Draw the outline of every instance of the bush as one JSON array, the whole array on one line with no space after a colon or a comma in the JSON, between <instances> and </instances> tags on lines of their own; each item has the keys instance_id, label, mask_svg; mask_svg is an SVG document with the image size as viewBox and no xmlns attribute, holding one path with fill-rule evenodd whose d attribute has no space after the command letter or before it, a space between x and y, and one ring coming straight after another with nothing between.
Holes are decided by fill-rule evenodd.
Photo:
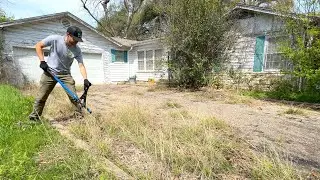
<instances>
[{"instance_id":1,"label":"bush","mask_svg":"<svg viewBox=\"0 0 320 180\"><path fill-rule=\"evenodd\" d=\"M196 89L207 85L214 70L220 70L223 63L227 60L225 51L230 44L229 39L226 35L230 28L230 25L225 16L222 16L225 7L221 4L214 0L210 0L206 1L172 1L169 7L170 22L169 31L167 38L168 46L170 47L171 55L171 59L169 62L169 66L176 84L181 87L186 88Z\"/></svg>"}]
</instances>

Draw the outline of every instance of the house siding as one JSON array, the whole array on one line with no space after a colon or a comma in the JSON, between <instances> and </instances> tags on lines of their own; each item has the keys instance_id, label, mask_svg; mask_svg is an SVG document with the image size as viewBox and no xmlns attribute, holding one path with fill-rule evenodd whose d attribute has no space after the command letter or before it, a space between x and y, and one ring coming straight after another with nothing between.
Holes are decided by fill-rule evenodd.
<instances>
[{"instance_id":1,"label":"house siding","mask_svg":"<svg viewBox=\"0 0 320 180\"><path fill-rule=\"evenodd\" d=\"M71 24L80 27L83 32L83 40L85 41L78 44L81 49L83 53L102 54L103 68L104 78L104 82L111 82L113 77L116 79L122 79L117 77L122 75L118 72L123 70L123 66L115 67L116 75L111 77L110 72L110 68L114 68L110 66L111 60L111 49L117 49L118 46L107 40L102 36L98 34L82 24L68 17L62 17L38 22L28 23L6 27L3 29L3 33L5 44L5 55L13 57L14 47L34 48L35 44L43 39L48 36L53 34L64 35L66 32L66 28L61 24L61 20L65 18L69 20ZM88 73L89 80L90 78L90 70ZM86 59L84 59L84 63L86 64Z\"/></svg>"},{"instance_id":2,"label":"house siding","mask_svg":"<svg viewBox=\"0 0 320 180\"><path fill-rule=\"evenodd\" d=\"M167 79L168 77L167 69L164 65L163 70L159 71L139 71L138 68L138 51L144 51L162 49L164 54L163 57L165 61L166 59L167 49L162 43L160 40L153 40L155 41L151 41L142 45L138 45L134 47L130 53L129 53L131 58L130 61L133 64L130 64L130 76L136 75L138 81L146 81L150 78L157 80L162 79Z\"/></svg>"},{"instance_id":3,"label":"house siding","mask_svg":"<svg viewBox=\"0 0 320 180\"><path fill-rule=\"evenodd\" d=\"M280 32L283 25L282 21L275 16L271 15L259 14L255 14L254 16L247 18L243 19L239 19L233 28L232 33L236 34L236 40L231 51L229 52L230 56L230 66L234 69L239 70L245 72L253 72L254 60L256 40L257 36L265 36L267 37L275 35ZM269 45L267 42L268 38L266 40L265 47Z\"/></svg>"}]
</instances>

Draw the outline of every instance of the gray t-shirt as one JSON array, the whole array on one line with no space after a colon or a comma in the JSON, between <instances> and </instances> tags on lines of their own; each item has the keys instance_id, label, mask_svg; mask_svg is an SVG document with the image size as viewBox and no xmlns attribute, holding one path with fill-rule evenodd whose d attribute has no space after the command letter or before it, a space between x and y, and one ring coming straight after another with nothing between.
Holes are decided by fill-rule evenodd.
<instances>
[{"instance_id":1,"label":"gray t-shirt","mask_svg":"<svg viewBox=\"0 0 320 180\"><path fill-rule=\"evenodd\" d=\"M45 47L51 46L50 47L50 51L49 55L47 59L47 63L50 68L56 72L61 73L70 73L70 69L74 59L76 59L79 63L83 63L83 59L81 50L78 45L70 47L67 46L64 40L65 36L57 35L52 35L42 40L42 41Z\"/></svg>"}]
</instances>

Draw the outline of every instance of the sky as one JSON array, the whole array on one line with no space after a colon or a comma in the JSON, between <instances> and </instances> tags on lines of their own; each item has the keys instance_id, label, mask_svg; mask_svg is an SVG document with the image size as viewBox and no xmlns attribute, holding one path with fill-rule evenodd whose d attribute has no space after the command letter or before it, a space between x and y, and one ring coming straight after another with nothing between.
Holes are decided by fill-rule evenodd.
<instances>
[{"instance_id":1,"label":"sky","mask_svg":"<svg viewBox=\"0 0 320 180\"><path fill-rule=\"evenodd\" d=\"M85 9L83 9L82 4L80 0L0 0L0 8L4 10L9 17L12 16L16 19L25 18L44 15L49 14L63 12L68 11L96 28L96 23L94 19L89 15ZM95 9L95 16L99 16L99 15L103 14L102 7L99 5L96 9L91 3L89 8ZM118 2L121 0L112 0L110 2ZM94 1L97 2L97 0Z\"/></svg>"}]
</instances>

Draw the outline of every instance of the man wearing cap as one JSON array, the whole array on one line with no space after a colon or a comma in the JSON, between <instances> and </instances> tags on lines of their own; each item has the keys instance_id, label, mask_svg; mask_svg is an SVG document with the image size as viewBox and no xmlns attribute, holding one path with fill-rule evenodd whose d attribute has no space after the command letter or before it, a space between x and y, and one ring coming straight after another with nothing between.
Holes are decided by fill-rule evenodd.
<instances>
[{"instance_id":1,"label":"man wearing cap","mask_svg":"<svg viewBox=\"0 0 320 180\"><path fill-rule=\"evenodd\" d=\"M47 71L50 71L58 77L71 91L76 92L75 87L75 82L73 78L70 73L71 66L75 58L78 62L79 68L84 80L84 87L87 87L91 85L87 78L86 68L83 63L83 59L81 50L77 44L79 42L83 42L82 37L82 31L77 26L71 26L67 29L67 33L63 36L59 35L51 35L36 44L35 48L40 61L40 68L42 68L44 72L41 77L40 84L40 88L37 95L34 105L33 112L29 115L29 119L35 121L39 120L41 115L47 99L49 95L55 86L57 82L50 75ZM50 47L50 52L46 62L44 59L43 48L45 47ZM77 105L72 99L69 95L69 98L75 107L75 115L81 115L81 111Z\"/></svg>"}]
</instances>

